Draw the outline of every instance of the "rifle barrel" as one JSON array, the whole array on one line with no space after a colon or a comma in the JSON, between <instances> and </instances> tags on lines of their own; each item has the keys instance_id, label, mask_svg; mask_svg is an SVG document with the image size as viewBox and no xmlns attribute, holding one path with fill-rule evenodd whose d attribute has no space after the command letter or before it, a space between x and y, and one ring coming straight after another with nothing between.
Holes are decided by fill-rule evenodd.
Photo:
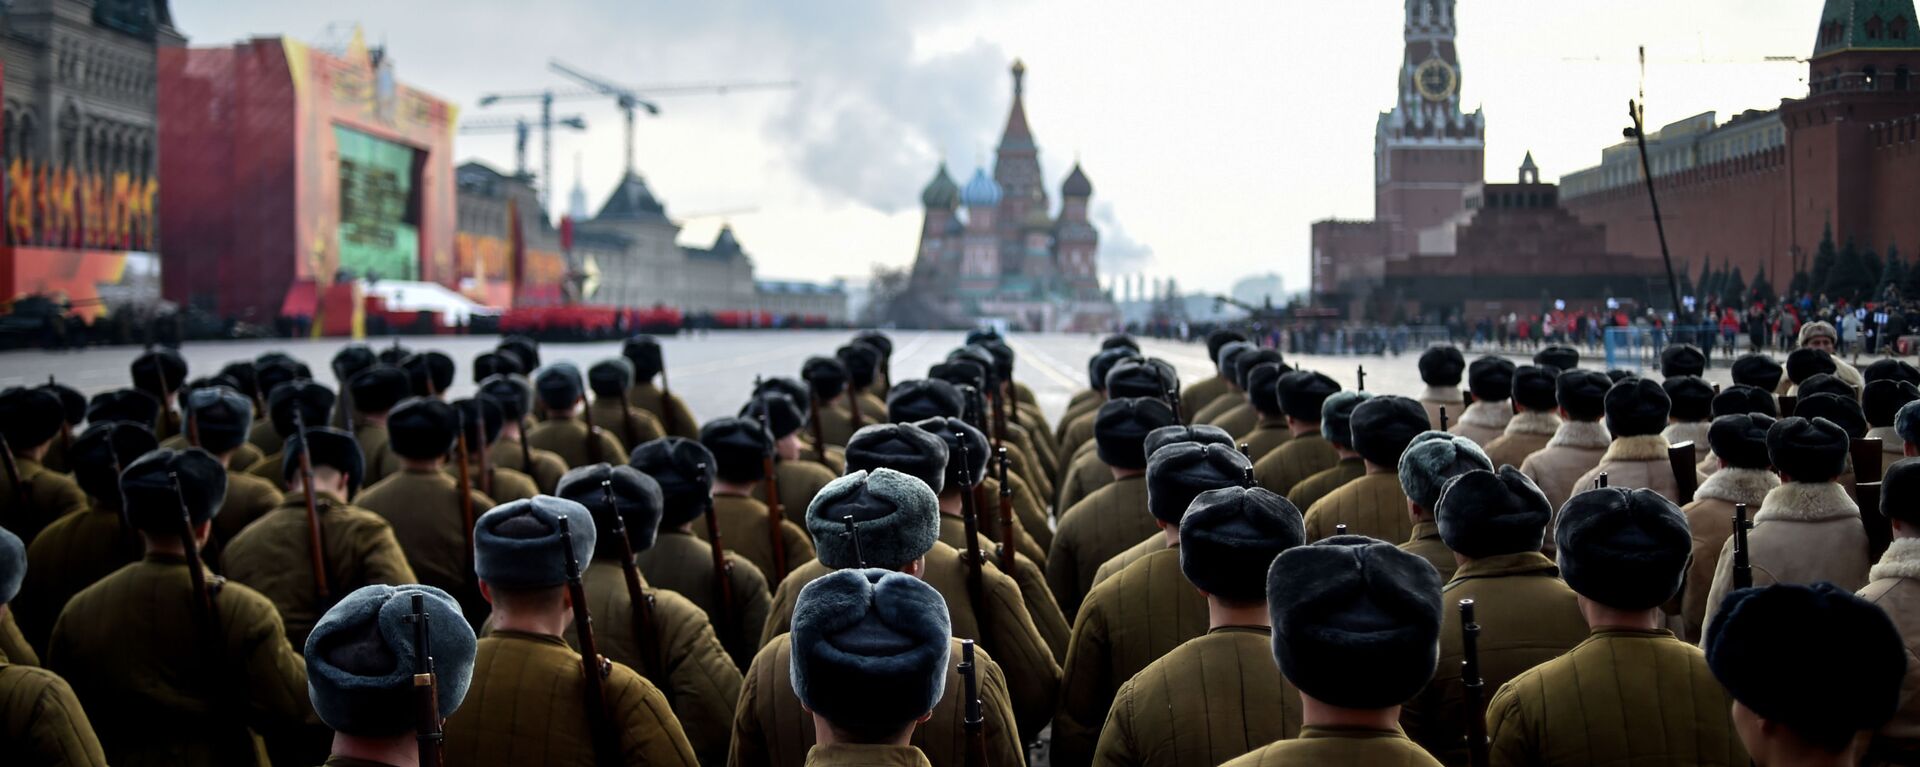
<instances>
[{"instance_id":1,"label":"rifle barrel","mask_svg":"<svg viewBox=\"0 0 1920 767\"><path fill-rule=\"evenodd\" d=\"M475 522L475 514L472 497L473 486L469 471L469 448L466 438L466 426L464 410L456 409L458 424L456 444L458 463L457 475L463 524L462 531L465 542L464 548L470 569L473 558L473 529Z\"/></svg>"},{"instance_id":2,"label":"rifle barrel","mask_svg":"<svg viewBox=\"0 0 1920 767\"><path fill-rule=\"evenodd\" d=\"M605 682L606 668L598 651L579 562L574 553L569 520L563 516L558 519L560 540L566 565L567 587L571 598L575 629L580 649L584 702L599 764L617 763L618 747L618 734L613 731L607 712Z\"/></svg>"},{"instance_id":3,"label":"rifle barrel","mask_svg":"<svg viewBox=\"0 0 1920 767\"><path fill-rule=\"evenodd\" d=\"M1475 619L1475 602L1471 599L1462 599L1458 605L1462 622L1463 657L1462 664L1462 680L1468 702L1467 711L1469 762L1473 767L1486 767L1490 762L1485 716L1485 681L1481 672L1478 654L1478 640L1482 629Z\"/></svg>"},{"instance_id":4,"label":"rifle barrel","mask_svg":"<svg viewBox=\"0 0 1920 767\"><path fill-rule=\"evenodd\" d=\"M1000 546L1000 564L1002 571L1010 574L1014 572L1017 537L1018 533L1014 518L1013 501L1013 490L1010 482L1009 471L1010 460L1007 450L1004 446L998 449L999 477L999 504L1001 537Z\"/></svg>"},{"instance_id":5,"label":"rifle barrel","mask_svg":"<svg viewBox=\"0 0 1920 767\"><path fill-rule=\"evenodd\" d=\"M318 603L324 607L331 603L330 581L326 566L324 542L314 487L311 448L303 416L295 406L293 415L299 449L299 470L301 479L309 537L310 558ZM189 424L193 424L196 419L190 417Z\"/></svg>"},{"instance_id":6,"label":"rifle barrel","mask_svg":"<svg viewBox=\"0 0 1920 767\"><path fill-rule=\"evenodd\" d=\"M429 616L425 609L424 595L416 593L411 596L411 614L408 619L414 625L415 659L413 682L416 693L416 730L420 764L424 767L438 767L444 763L442 748L444 739L442 718L439 713L437 695L437 676L431 651Z\"/></svg>"},{"instance_id":7,"label":"rifle barrel","mask_svg":"<svg viewBox=\"0 0 1920 767\"><path fill-rule=\"evenodd\" d=\"M634 552L624 517L620 510L609 479L603 479L601 485L604 499L613 518L610 532L620 543L620 560L625 588L629 598L631 627L639 652L639 672L672 700L671 686L662 675L665 665L660 656L659 636L655 628L654 597L646 593L641 584Z\"/></svg>"},{"instance_id":8,"label":"rifle barrel","mask_svg":"<svg viewBox=\"0 0 1920 767\"><path fill-rule=\"evenodd\" d=\"M1753 586L1752 573L1748 543L1748 531L1753 527L1748 517L1747 503L1736 504L1733 532L1734 539L1732 573L1732 585L1735 590L1749 588Z\"/></svg>"},{"instance_id":9,"label":"rifle barrel","mask_svg":"<svg viewBox=\"0 0 1920 767\"><path fill-rule=\"evenodd\" d=\"M961 640L962 660L957 670L964 682L963 729L966 738L965 760L968 767L986 767L983 707L979 696L977 668L975 664L975 642L971 640Z\"/></svg>"},{"instance_id":10,"label":"rifle barrel","mask_svg":"<svg viewBox=\"0 0 1920 767\"><path fill-rule=\"evenodd\" d=\"M780 499L774 451L763 455L763 473L765 474L769 537L775 572L770 575L769 583L777 583L785 578L788 572L787 555L783 533L784 515ZM763 403L759 420L763 428L771 438L770 413Z\"/></svg>"},{"instance_id":11,"label":"rifle barrel","mask_svg":"<svg viewBox=\"0 0 1920 767\"><path fill-rule=\"evenodd\" d=\"M985 593L983 568L985 562L979 543L979 530L974 488L971 484L970 455L964 436L957 440L956 479L961 489L962 510L967 560L967 582L970 604L978 621L984 626L988 615L984 609Z\"/></svg>"}]
</instances>

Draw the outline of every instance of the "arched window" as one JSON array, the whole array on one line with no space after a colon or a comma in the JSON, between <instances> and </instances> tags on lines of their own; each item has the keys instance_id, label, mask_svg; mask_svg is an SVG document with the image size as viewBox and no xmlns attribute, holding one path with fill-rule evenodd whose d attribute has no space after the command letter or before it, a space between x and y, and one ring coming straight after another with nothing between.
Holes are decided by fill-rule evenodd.
<instances>
[{"instance_id":1,"label":"arched window","mask_svg":"<svg viewBox=\"0 0 1920 767\"><path fill-rule=\"evenodd\" d=\"M1877 14L1868 19L1864 26L1868 40L1877 40L1881 39L1885 25L1882 17Z\"/></svg>"}]
</instances>

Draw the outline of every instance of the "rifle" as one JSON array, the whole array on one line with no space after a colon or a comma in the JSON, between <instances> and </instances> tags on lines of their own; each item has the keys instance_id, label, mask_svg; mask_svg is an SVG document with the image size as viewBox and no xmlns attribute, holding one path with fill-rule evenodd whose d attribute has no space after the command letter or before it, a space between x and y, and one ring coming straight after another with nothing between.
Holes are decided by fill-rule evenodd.
<instances>
[{"instance_id":1,"label":"rifle","mask_svg":"<svg viewBox=\"0 0 1920 767\"><path fill-rule=\"evenodd\" d=\"M1472 767L1488 767L1490 760L1485 714L1486 701L1484 691L1485 681L1481 673L1478 655L1478 639L1482 629L1475 619L1474 599L1462 599L1458 605L1461 617L1463 646L1462 679L1467 701L1467 728L1469 763Z\"/></svg>"},{"instance_id":2,"label":"rifle","mask_svg":"<svg viewBox=\"0 0 1920 767\"><path fill-rule=\"evenodd\" d=\"M456 447L458 455L458 486L462 516L467 564L471 568L473 561L473 529L475 518L472 496L472 485L469 473L469 447L466 440L466 426L464 410L456 409L458 424Z\"/></svg>"},{"instance_id":3,"label":"rifle","mask_svg":"<svg viewBox=\"0 0 1920 767\"><path fill-rule=\"evenodd\" d=\"M198 543L194 534L191 513L187 505L177 472L169 471L168 478L179 504L180 516L179 535L188 569L195 609L195 616L203 631L204 636L220 637L217 625L218 615L214 604L215 595L207 580Z\"/></svg>"},{"instance_id":4,"label":"rifle","mask_svg":"<svg viewBox=\"0 0 1920 767\"><path fill-rule=\"evenodd\" d=\"M437 698L437 677L431 652L429 616L425 609L423 594L414 593L411 598L411 614L405 619L414 626L414 666L413 683L416 699L416 728L420 764L424 767L439 767L444 764L442 749L444 737Z\"/></svg>"},{"instance_id":5,"label":"rifle","mask_svg":"<svg viewBox=\"0 0 1920 767\"><path fill-rule=\"evenodd\" d=\"M1017 533L1014 516L1013 503L1013 491L1009 477L1009 456L1006 448L1002 446L997 449L999 473L999 517L1001 536L999 556L1001 569L1008 574L1014 573Z\"/></svg>"},{"instance_id":6,"label":"rifle","mask_svg":"<svg viewBox=\"0 0 1920 767\"><path fill-rule=\"evenodd\" d=\"M713 617L716 631L726 643L732 639L730 628L734 608L731 582L732 564L726 559L719 526L709 496L705 516L712 557L713 576L715 581L715 595L719 598ZM704 476L707 468L705 464L699 464L695 471Z\"/></svg>"},{"instance_id":7,"label":"rifle","mask_svg":"<svg viewBox=\"0 0 1920 767\"><path fill-rule=\"evenodd\" d=\"M1166 399L1173 411L1175 424L1185 424L1187 422L1180 399L1175 387L1170 386L1165 389Z\"/></svg>"},{"instance_id":8,"label":"rifle","mask_svg":"<svg viewBox=\"0 0 1920 767\"><path fill-rule=\"evenodd\" d=\"M484 421L484 407L479 407L479 421L476 425L476 436L478 440L478 460L480 471L480 482L482 493L492 499L494 490L493 473L490 455L490 441L486 432L486 425Z\"/></svg>"},{"instance_id":9,"label":"rifle","mask_svg":"<svg viewBox=\"0 0 1920 767\"><path fill-rule=\"evenodd\" d=\"M588 464L602 463L603 459L601 446L591 410L593 404L582 399L581 410L586 429L585 440L589 458Z\"/></svg>"},{"instance_id":10,"label":"rifle","mask_svg":"<svg viewBox=\"0 0 1920 767\"><path fill-rule=\"evenodd\" d=\"M853 387L849 384L845 393L849 405L851 429L856 432L863 427L863 420L862 415L857 398L854 392Z\"/></svg>"},{"instance_id":11,"label":"rifle","mask_svg":"<svg viewBox=\"0 0 1920 767\"><path fill-rule=\"evenodd\" d=\"M1852 440L1850 444L1850 455L1853 466L1854 482L1856 486L1864 482L1876 481L1884 475L1883 460L1883 446L1881 438L1871 437Z\"/></svg>"},{"instance_id":12,"label":"rifle","mask_svg":"<svg viewBox=\"0 0 1920 767\"><path fill-rule=\"evenodd\" d=\"M1348 535L1348 526L1345 524L1335 524L1335 537Z\"/></svg>"},{"instance_id":13,"label":"rifle","mask_svg":"<svg viewBox=\"0 0 1920 767\"><path fill-rule=\"evenodd\" d=\"M64 402L63 409L62 427L58 435L63 455L69 454L71 448L73 423L66 420L65 415ZM57 385L57 381L54 375L48 374L48 388Z\"/></svg>"},{"instance_id":14,"label":"rifle","mask_svg":"<svg viewBox=\"0 0 1920 767\"><path fill-rule=\"evenodd\" d=\"M580 649L584 702L596 753L596 764L618 764L619 736L611 724L606 706L605 679L611 668L597 650L578 559L574 553L569 519L563 516L558 519L559 539L566 565L567 588L571 598L575 629Z\"/></svg>"},{"instance_id":15,"label":"rifle","mask_svg":"<svg viewBox=\"0 0 1920 767\"><path fill-rule=\"evenodd\" d=\"M857 523L852 514L843 516L842 521L845 527L846 533L853 547L855 556L856 566L863 569L867 567L860 545L857 530Z\"/></svg>"},{"instance_id":16,"label":"rifle","mask_svg":"<svg viewBox=\"0 0 1920 767\"><path fill-rule=\"evenodd\" d=\"M299 407L294 407L293 412L297 443L299 447L299 470L304 498L312 568L318 605L330 605L331 593L324 552L324 543L313 484L313 471L311 459L311 444L308 440L303 416ZM190 416L189 424L194 423Z\"/></svg>"},{"instance_id":17,"label":"rifle","mask_svg":"<svg viewBox=\"0 0 1920 767\"><path fill-rule=\"evenodd\" d=\"M351 433L358 431L354 428L354 411L350 386L351 376L339 379L338 401L336 405L336 414L339 427L344 431ZM338 369L335 377L340 378Z\"/></svg>"},{"instance_id":18,"label":"rifle","mask_svg":"<svg viewBox=\"0 0 1920 767\"><path fill-rule=\"evenodd\" d=\"M1696 450L1694 443L1689 440L1669 447L1668 454L1670 465L1676 481L1677 497L1673 499L1676 504L1683 506L1692 502L1698 487L1698 480Z\"/></svg>"},{"instance_id":19,"label":"rifle","mask_svg":"<svg viewBox=\"0 0 1920 767\"><path fill-rule=\"evenodd\" d=\"M1366 372L1363 364L1357 367L1357 378L1356 391L1365 391Z\"/></svg>"},{"instance_id":20,"label":"rifle","mask_svg":"<svg viewBox=\"0 0 1920 767\"><path fill-rule=\"evenodd\" d=\"M1438 408L1439 420L1439 431L1448 431L1449 425L1447 408L1443 405Z\"/></svg>"},{"instance_id":21,"label":"rifle","mask_svg":"<svg viewBox=\"0 0 1920 767\"><path fill-rule=\"evenodd\" d=\"M28 500L28 491L21 478L14 454L4 435L0 435L0 459L3 459L5 471L17 500L24 502Z\"/></svg>"},{"instance_id":22,"label":"rifle","mask_svg":"<svg viewBox=\"0 0 1920 767\"><path fill-rule=\"evenodd\" d=\"M818 395L810 396L809 420L815 451L821 464L827 466L827 444L824 438L824 431L820 416L820 409L823 404Z\"/></svg>"},{"instance_id":23,"label":"rifle","mask_svg":"<svg viewBox=\"0 0 1920 767\"><path fill-rule=\"evenodd\" d=\"M763 472L765 476L769 534L775 573L770 574L769 583L777 583L786 577L788 570L782 523L784 519L778 488L778 482L773 450L763 455ZM759 419L762 427L771 438L772 433L768 408L763 404Z\"/></svg>"},{"instance_id":24,"label":"rifle","mask_svg":"<svg viewBox=\"0 0 1920 767\"><path fill-rule=\"evenodd\" d=\"M675 409L672 405L672 397L669 386L667 373L663 363L659 372L661 384L660 411L660 416L663 426L663 432L669 436L673 436L676 425L675 418Z\"/></svg>"},{"instance_id":25,"label":"rifle","mask_svg":"<svg viewBox=\"0 0 1920 767\"><path fill-rule=\"evenodd\" d=\"M192 409L190 403L182 405L185 418L185 435L190 447L201 447L197 423L197 418Z\"/></svg>"},{"instance_id":26,"label":"rifle","mask_svg":"<svg viewBox=\"0 0 1920 767\"><path fill-rule=\"evenodd\" d=\"M1604 489L1609 487L1609 476L1607 472L1603 472L1598 475L1594 481L1594 489Z\"/></svg>"},{"instance_id":27,"label":"rifle","mask_svg":"<svg viewBox=\"0 0 1920 767\"><path fill-rule=\"evenodd\" d=\"M957 450L951 463L958 467L954 475L961 488L962 509L967 565L967 587L969 592L970 604L984 636L987 616L984 606L985 601L984 570L985 560L979 544L978 516L973 489L969 482L969 451L963 434L960 439L956 440Z\"/></svg>"},{"instance_id":28,"label":"rifle","mask_svg":"<svg viewBox=\"0 0 1920 767\"><path fill-rule=\"evenodd\" d=\"M963 730L965 734L965 763L967 767L986 767L984 721L978 687L977 669L975 665L975 641L961 639L962 660L957 670L964 682L963 721Z\"/></svg>"},{"instance_id":29,"label":"rifle","mask_svg":"<svg viewBox=\"0 0 1920 767\"><path fill-rule=\"evenodd\" d=\"M671 704L673 696L669 682L665 677L666 665L655 620L656 598L645 592L641 585L634 552L624 517L620 512L609 478L601 481L603 497L613 517L610 533L620 541L620 561L630 605L631 628L640 653L638 671L664 693Z\"/></svg>"},{"instance_id":30,"label":"rifle","mask_svg":"<svg viewBox=\"0 0 1920 767\"><path fill-rule=\"evenodd\" d=\"M996 388L992 394L994 448L999 448L1005 443L1007 426L1005 393ZM1179 404L1177 398L1171 398L1176 417L1174 421L1179 422Z\"/></svg>"},{"instance_id":31,"label":"rifle","mask_svg":"<svg viewBox=\"0 0 1920 767\"><path fill-rule=\"evenodd\" d=\"M1753 527L1747 516L1747 504L1741 503L1736 505L1733 528L1734 544L1732 554L1733 558L1732 571L1732 585L1735 590L1749 588L1753 586L1751 565L1748 546L1748 531Z\"/></svg>"}]
</instances>

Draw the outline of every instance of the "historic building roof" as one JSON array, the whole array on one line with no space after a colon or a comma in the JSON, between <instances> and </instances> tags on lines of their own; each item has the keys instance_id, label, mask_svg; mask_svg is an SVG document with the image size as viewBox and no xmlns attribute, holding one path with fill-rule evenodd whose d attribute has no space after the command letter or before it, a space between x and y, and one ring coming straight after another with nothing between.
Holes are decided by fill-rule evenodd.
<instances>
[{"instance_id":1,"label":"historic building roof","mask_svg":"<svg viewBox=\"0 0 1920 767\"><path fill-rule=\"evenodd\" d=\"M1913 0L1826 0L1814 52L1814 58L1847 50L1868 49L1899 49L1920 48L1920 30Z\"/></svg>"},{"instance_id":2,"label":"historic building roof","mask_svg":"<svg viewBox=\"0 0 1920 767\"><path fill-rule=\"evenodd\" d=\"M653 194L643 178L636 173L629 172L612 193L597 215L595 221L614 221L670 223L665 214L664 206Z\"/></svg>"},{"instance_id":3,"label":"historic building roof","mask_svg":"<svg viewBox=\"0 0 1920 767\"><path fill-rule=\"evenodd\" d=\"M961 197L963 203L969 206L995 206L1002 200L1002 188L986 172L984 168L978 168L962 192Z\"/></svg>"},{"instance_id":4,"label":"historic building roof","mask_svg":"<svg viewBox=\"0 0 1920 767\"><path fill-rule=\"evenodd\" d=\"M1062 197L1089 197L1092 193L1092 187L1090 181L1082 169L1077 160L1070 173L1062 185Z\"/></svg>"},{"instance_id":5,"label":"historic building roof","mask_svg":"<svg viewBox=\"0 0 1920 767\"><path fill-rule=\"evenodd\" d=\"M921 199L924 207L931 209L951 209L957 206L961 191L949 174L946 165L942 161L935 176L922 191Z\"/></svg>"},{"instance_id":6,"label":"historic building roof","mask_svg":"<svg viewBox=\"0 0 1920 767\"><path fill-rule=\"evenodd\" d=\"M1024 111L1023 98L1023 82L1026 69L1023 62L1017 59L1013 62L1011 70L1014 80L1014 99L1003 133L1001 143L1001 150L1017 149L1026 150L1034 148L1034 139Z\"/></svg>"}]
</instances>

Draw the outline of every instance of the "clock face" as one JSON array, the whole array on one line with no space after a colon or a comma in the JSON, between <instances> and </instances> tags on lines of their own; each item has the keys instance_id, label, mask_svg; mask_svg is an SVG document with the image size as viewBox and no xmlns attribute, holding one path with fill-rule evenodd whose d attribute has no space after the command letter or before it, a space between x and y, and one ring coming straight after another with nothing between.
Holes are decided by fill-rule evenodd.
<instances>
[{"instance_id":1,"label":"clock face","mask_svg":"<svg viewBox=\"0 0 1920 767\"><path fill-rule=\"evenodd\" d=\"M1415 72L1415 82L1422 96L1430 101L1442 101L1452 96L1457 86L1457 72L1450 64L1440 58L1431 58L1421 64Z\"/></svg>"}]
</instances>

